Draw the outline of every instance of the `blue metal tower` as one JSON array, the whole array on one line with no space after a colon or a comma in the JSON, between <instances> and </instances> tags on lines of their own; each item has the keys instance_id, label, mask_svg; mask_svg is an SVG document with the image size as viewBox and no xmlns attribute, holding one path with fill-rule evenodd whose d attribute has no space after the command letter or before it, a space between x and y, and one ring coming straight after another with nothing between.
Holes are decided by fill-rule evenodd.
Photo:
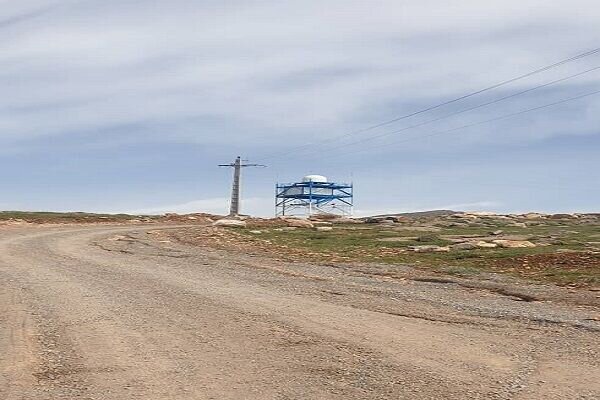
<instances>
[{"instance_id":1,"label":"blue metal tower","mask_svg":"<svg viewBox=\"0 0 600 400\"><path fill-rule=\"evenodd\" d=\"M280 184L276 184L276 193L275 200L277 216L294 215L335 214L333 215L351 216L353 211L353 184L328 182L326 177L318 175L308 175L303 178L301 182Z\"/></svg>"}]
</instances>

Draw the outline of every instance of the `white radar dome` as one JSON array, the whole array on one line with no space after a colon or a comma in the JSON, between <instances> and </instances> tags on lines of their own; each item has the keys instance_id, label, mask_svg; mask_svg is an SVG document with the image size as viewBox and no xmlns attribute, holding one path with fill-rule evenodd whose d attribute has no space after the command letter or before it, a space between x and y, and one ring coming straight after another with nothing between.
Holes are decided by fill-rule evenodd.
<instances>
[{"instance_id":1,"label":"white radar dome","mask_svg":"<svg viewBox=\"0 0 600 400\"><path fill-rule=\"evenodd\" d=\"M320 175L307 175L302 178L302 182L309 182L324 183L328 182L327 177Z\"/></svg>"}]
</instances>

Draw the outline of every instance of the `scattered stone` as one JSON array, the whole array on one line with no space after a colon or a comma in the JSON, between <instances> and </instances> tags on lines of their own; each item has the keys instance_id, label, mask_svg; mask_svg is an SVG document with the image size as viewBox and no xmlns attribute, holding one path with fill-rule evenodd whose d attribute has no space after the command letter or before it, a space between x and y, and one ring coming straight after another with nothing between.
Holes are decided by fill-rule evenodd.
<instances>
[{"instance_id":1,"label":"scattered stone","mask_svg":"<svg viewBox=\"0 0 600 400\"><path fill-rule=\"evenodd\" d=\"M313 228L314 224L311 222L307 220L301 219L293 219L289 218L291 219L286 219L284 220L286 223L288 227L303 228Z\"/></svg>"},{"instance_id":2,"label":"scattered stone","mask_svg":"<svg viewBox=\"0 0 600 400\"><path fill-rule=\"evenodd\" d=\"M489 233L492 235L497 236L502 234L503 233L505 232L502 230L496 230L492 232Z\"/></svg>"},{"instance_id":3,"label":"scattered stone","mask_svg":"<svg viewBox=\"0 0 600 400\"><path fill-rule=\"evenodd\" d=\"M475 243L469 242L462 242L464 243L460 243L452 245L449 247L453 250L470 250L477 249L478 247Z\"/></svg>"},{"instance_id":4,"label":"scattered stone","mask_svg":"<svg viewBox=\"0 0 600 400\"><path fill-rule=\"evenodd\" d=\"M261 234L264 233L260 230L250 230L249 233L256 234Z\"/></svg>"},{"instance_id":5,"label":"scattered stone","mask_svg":"<svg viewBox=\"0 0 600 400\"><path fill-rule=\"evenodd\" d=\"M517 240L512 240L498 239L500 240L495 240L492 242L496 244L500 247L505 248L528 248L535 247L537 246L533 243L525 240L521 241Z\"/></svg>"},{"instance_id":6,"label":"scattered stone","mask_svg":"<svg viewBox=\"0 0 600 400\"><path fill-rule=\"evenodd\" d=\"M399 216L387 216L386 219L392 221L396 223L409 222L409 220L407 217Z\"/></svg>"},{"instance_id":7,"label":"scattered stone","mask_svg":"<svg viewBox=\"0 0 600 400\"><path fill-rule=\"evenodd\" d=\"M410 246L407 248L411 251L419 253L438 252L447 252L451 249L449 247L445 247L434 245L420 245L418 246Z\"/></svg>"},{"instance_id":8,"label":"scattered stone","mask_svg":"<svg viewBox=\"0 0 600 400\"><path fill-rule=\"evenodd\" d=\"M330 226L319 226L315 228L316 230L322 232L327 231L331 231L334 229Z\"/></svg>"},{"instance_id":9,"label":"scattered stone","mask_svg":"<svg viewBox=\"0 0 600 400\"><path fill-rule=\"evenodd\" d=\"M452 243L457 244L468 242L471 240L467 238L450 238L446 239L440 236L441 239L448 241Z\"/></svg>"},{"instance_id":10,"label":"scattered stone","mask_svg":"<svg viewBox=\"0 0 600 400\"><path fill-rule=\"evenodd\" d=\"M464 214L469 215L480 217L498 216L497 215L497 214L493 212L481 211L476 211L474 212L468 212Z\"/></svg>"},{"instance_id":11,"label":"scattered stone","mask_svg":"<svg viewBox=\"0 0 600 400\"><path fill-rule=\"evenodd\" d=\"M498 247L498 244L494 243L487 242L483 241L479 241L474 244L479 248L494 248Z\"/></svg>"},{"instance_id":12,"label":"scattered stone","mask_svg":"<svg viewBox=\"0 0 600 400\"><path fill-rule=\"evenodd\" d=\"M318 226L331 226L332 224L332 222L326 221L311 221L313 225L317 227Z\"/></svg>"},{"instance_id":13,"label":"scattered stone","mask_svg":"<svg viewBox=\"0 0 600 400\"><path fill-rule=\"evenodd\" d=\"M541 219L547 217L543 214L539 213L526 213L528 214L523 214L522 217L526 219L533 219L533 220L537 219Z\"/></svg>"},{"instance_id":14,"label":"scattered stone","mask_svg":"<svg viewBox=\"0 0 600 400\"><path fill-rule=\"evenodd\" d=\"M523 228L527 228L527 224L522 222L515 222L516 223L512 223L510 226Z\"/></svg>"},{"instance_id":15,"label":"scattered stone","mask_svg":"<svg viewBox=\"0 0 600 400\"><path fill-rule=\"evenodd\" d=\"M235 219L221 219L216 221L211 225L215 226L232 227L245 227L247 222L239 220Z\"/></svg>"},{"instance_id":16,"label":"scattered stone","mask_svg":"<svg viewBox=\"0 0 600 400\"><path fill-rule=\"evenodd\" d=\"M578 250L563 248L556 250L556 253L579 253L580 251Z\"/></svg>"},{"instance_id":17,"label":"scattered stone","mask_svg":"<svg viewBox=\"0 0 600 400\"><path fill-rule=\"evenodd\" d=\"M578 218L578 216L573 214L554 214L549 216L550 219L573 219Z\"/></svg>"}]
</instances>

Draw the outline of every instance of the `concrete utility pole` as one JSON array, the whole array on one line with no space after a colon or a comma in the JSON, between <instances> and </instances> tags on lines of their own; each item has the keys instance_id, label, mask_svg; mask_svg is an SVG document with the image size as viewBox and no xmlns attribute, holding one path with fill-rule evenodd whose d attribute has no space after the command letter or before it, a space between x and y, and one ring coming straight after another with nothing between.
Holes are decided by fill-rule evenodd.
<instances>
[{"instance_id":1,"label":"concrete utility pole","mask_svg":"<svg viewBox=\"0 0 600 400\"><path fill-rule=\"evenodd\" d=\"M234 162L230 164L220 164L219 167L232 167L234 168L231 198L230 211L229 216L236 216L240 214L241 206L241 169L244 167L266 167L265 165L257 164L249 164L243 163L239 155Z\"/></svg>"}]
</instances>

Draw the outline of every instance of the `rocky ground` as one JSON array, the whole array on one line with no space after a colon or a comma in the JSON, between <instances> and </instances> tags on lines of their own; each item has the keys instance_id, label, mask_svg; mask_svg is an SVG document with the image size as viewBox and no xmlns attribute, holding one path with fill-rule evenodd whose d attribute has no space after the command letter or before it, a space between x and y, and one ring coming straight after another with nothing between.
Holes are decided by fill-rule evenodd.
<instances>
[{"instance_id":1,"label":"rocky ground","mask_svg":"<svg viewBox=\"0 0 600 400\"><path fill-rule=\"evenodd\" d=\"M119 214L0 212L0 227L71 225L136 224L182 224L197 226L176 239L195 245L199 240L214 247L255 252L290 261L309 259L324 262L380 262L393 265L409 265L439 273L463 276L487 271L577 288L596 290L600 287L600 214L547 214L535 213L503 215L487 212L457 212L446 210L349 219L325 215L315 216L309 219L293 218L253 218L244 216L233 218L203 213L181 215L171 214L156 216Z\"/></svg>"},{"instance_id":2,"label":"rocky ground","mask_svg":"<svg viewBox=\"0 0 600 400\"><path fill-rule=\"evenodd\" d=\"M473 275L483 272L491 272L589 290L600 290L600 214L563 214L547 215L536 213L517 215L501 215L490 213L469 213L435 212L406 215L392 215L358 219L336 218L329 216L314 217L309 220L292 218L266 219L246 218L217 220L212 226L188 230L177 239L192 244L196 242L208 243L219 248L257 252L288 261L312 259L316 261L337 263L378 262L393 265L408 265L440 273L459 275Z\"/></svg>"},{"instance_id":3,"label":"rocky ground","mask_svg":"<svg viewBox=\"0 0 600 400\"><path fill-rule=\"evenodd\" d=\"M112 399L470 399L526 400L600 399L600 318L597 292L534 282L501 274L484 272L467 276L448 275L431 268L384 262L333 261L333 252L322 261L314 261L294 245L278 257L259 246L249 247L239 238L250 238L255 245L268 241L261 235L332 234L349 226L372 229L369 224L316 225L334 230L317 231L313 228L283 229L298 222L256 221L264 227L228 228L207 225L145 224L114 224L7 226L0 228L0 398L9 400ZM419 253L404 249L415 257L446 256L453 253ZM512 251L505 248L463 251ZM374 243L389 243L370 236ZM325 251L314 251L319 258Z\"/></svg>"},{"instance_id":4,"label":"rocky ground","mask_svg":"<svg viewBox=\"0 0 600 400\"><path fill-rule=\"evenodd\" d=\"M109 214L99 214L79 212L69 212L65 213L55 212L31 212L9 211L0 211L0 227L11 227L45 225L68 225L79 224L83 225L96 224L124 224L171 223L209 223L224 217L210 214L200 213L182 215L176 214L154 215Z\"/></svg>"}]
</instances>

